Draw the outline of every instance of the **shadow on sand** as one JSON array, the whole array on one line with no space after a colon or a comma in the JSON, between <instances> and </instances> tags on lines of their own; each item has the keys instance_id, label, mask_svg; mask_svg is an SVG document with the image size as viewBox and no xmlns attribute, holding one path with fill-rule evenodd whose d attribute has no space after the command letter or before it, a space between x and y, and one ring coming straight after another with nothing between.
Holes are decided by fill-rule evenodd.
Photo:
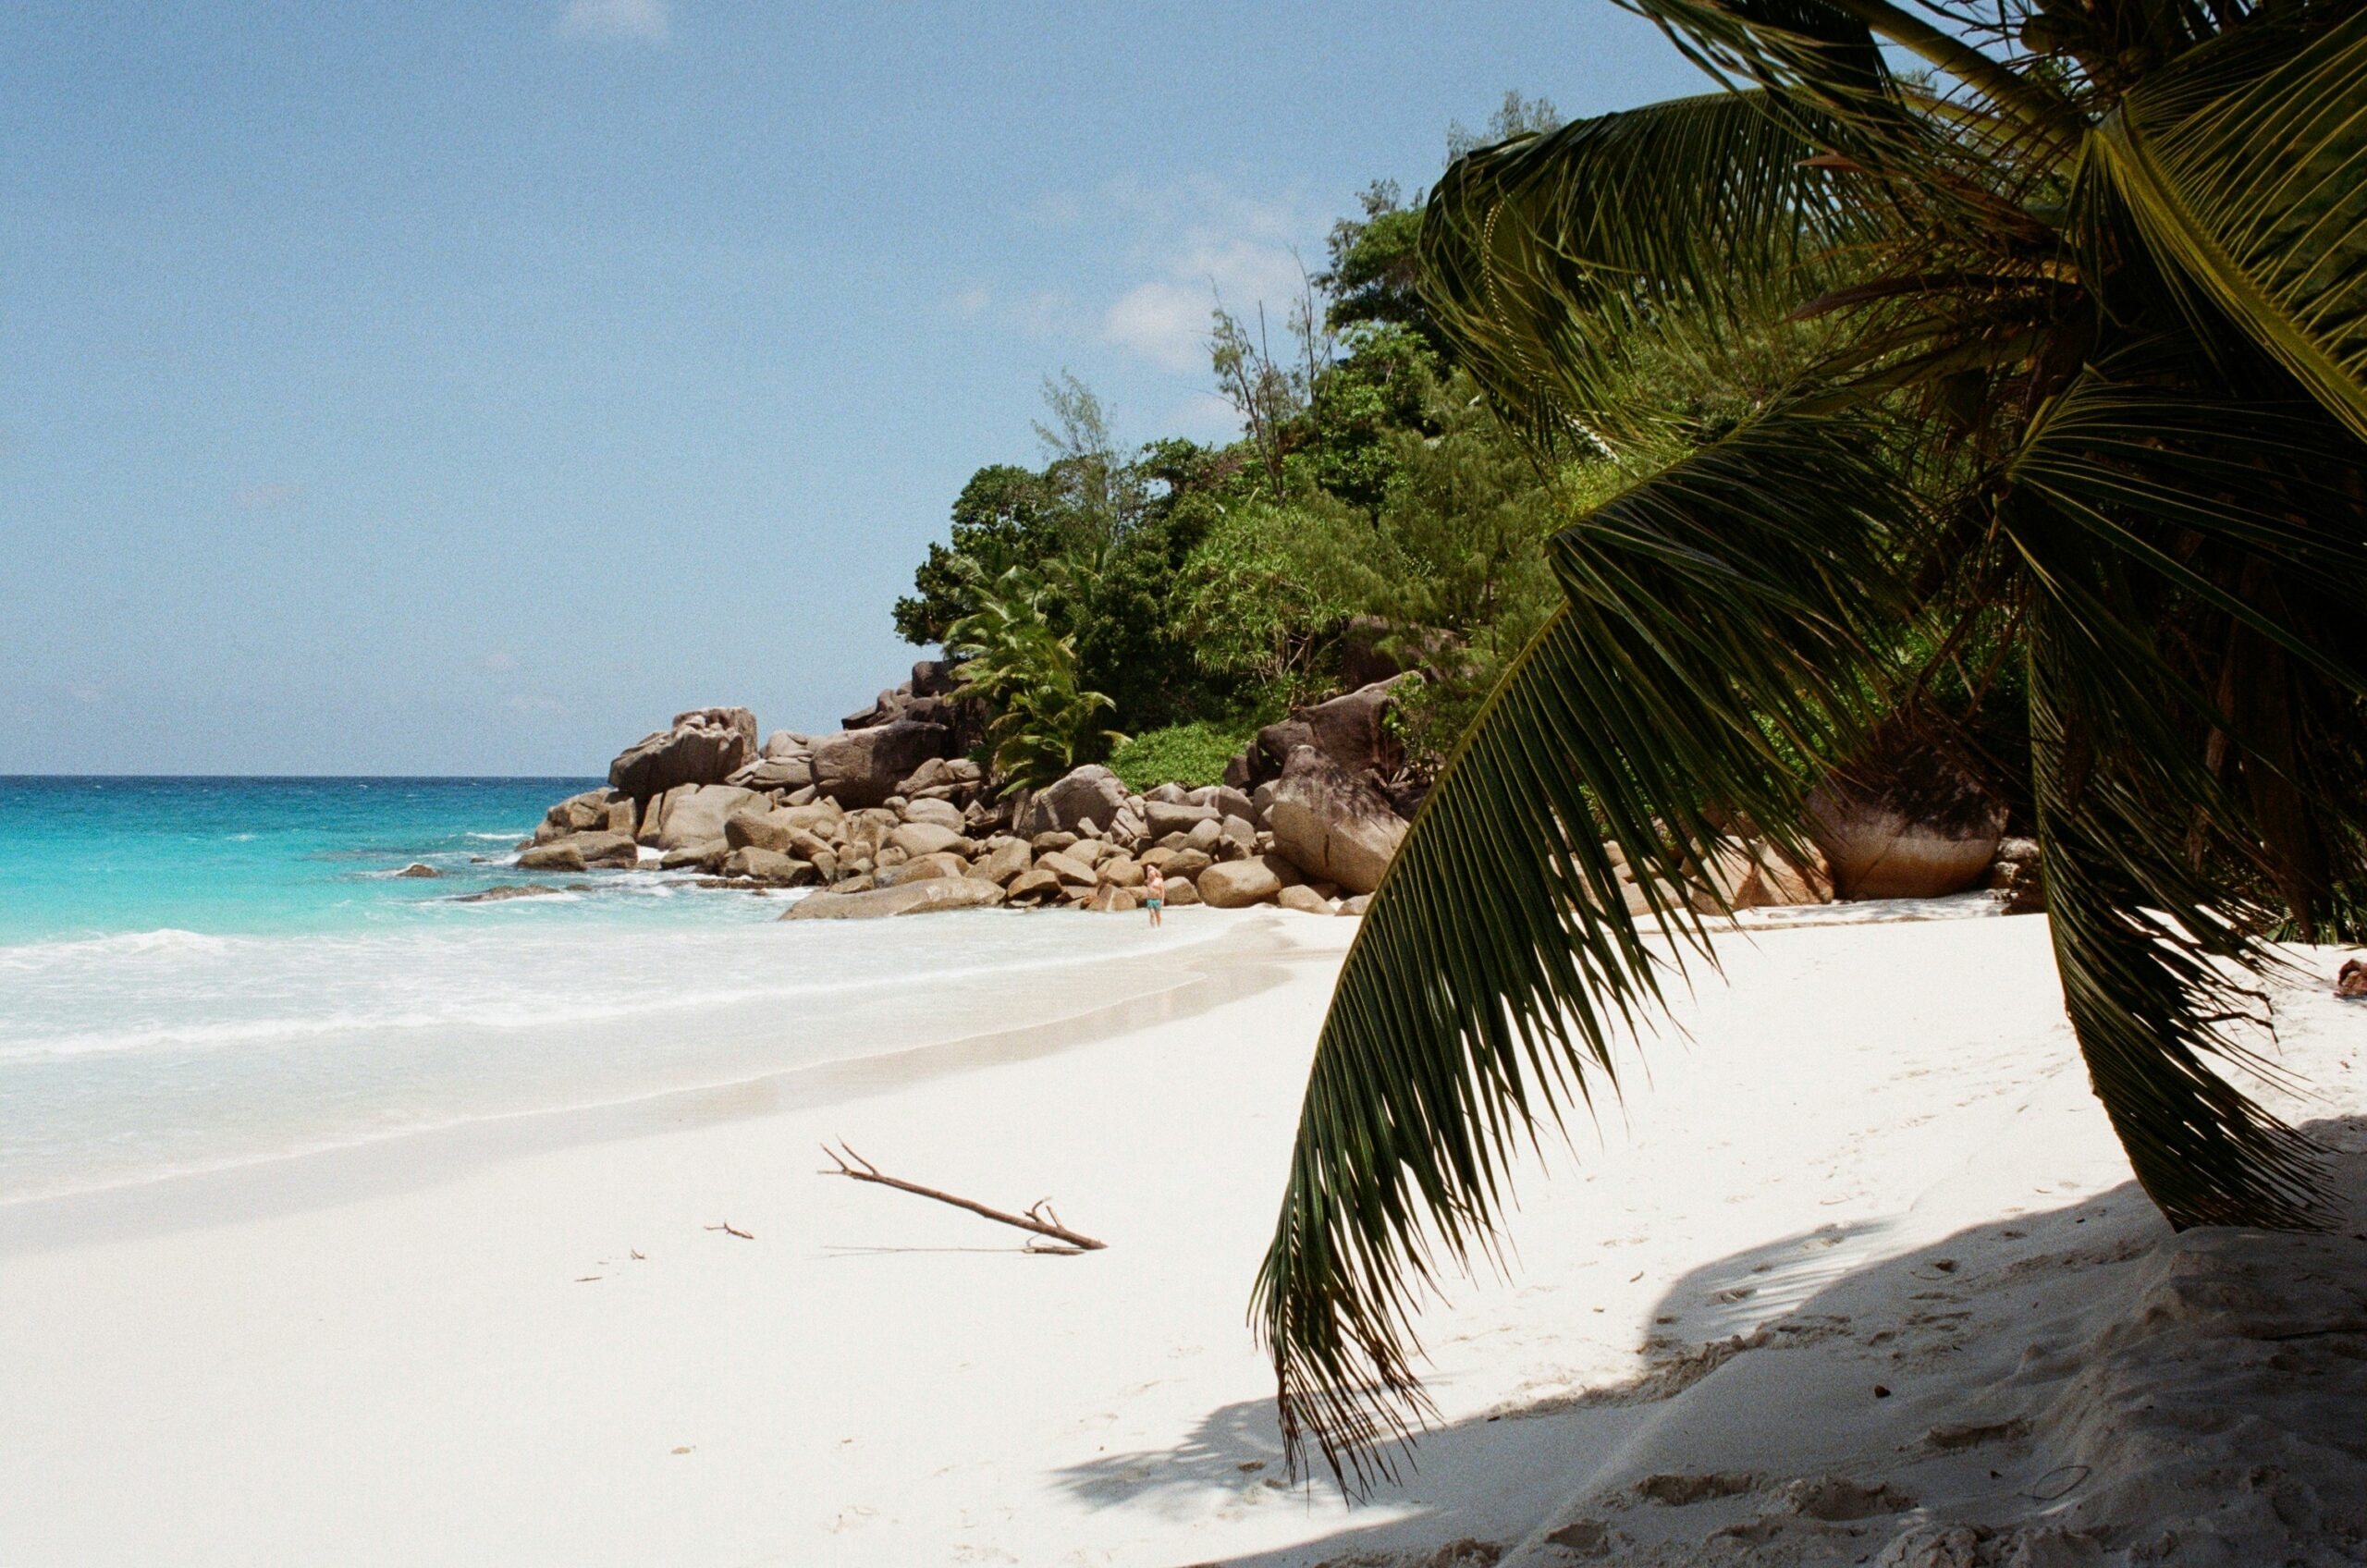
<instances>
[{"instance_id":1,"label":"shadow on sand","mask_svg":"<svg viewBox=\"0 0 2367 1568\"><path fill-rule=\"evenodd\" d=\"M2053 1210L2018 1214L1876 1262L1880 1229L1832 1227L1780 1238L1689 1272L1662 1292L1631 1377L1508 1404L1426 1434L1404 1474L1343 1516L1325 1477L1309 1491L1288 1487L1272 1405L1261 1400L1211 1411L1175 1449L1110 1455L1060 1473L1059 1483L1087 1506L1193 1513L1306 1512L1304 1544L1224 1560L1237 1568L1486 1568L1492 1564L1909 1563L1944 1568L2117 1562L2134 1547L2196 1562L2359 1562L2367 1533L2367 1118L2345 1116L2306 1128L2332 1152L2336 1229L2310 1237L2227 1230L2171 1231L2132 1182Z\"/></svg>"}]
</instances>

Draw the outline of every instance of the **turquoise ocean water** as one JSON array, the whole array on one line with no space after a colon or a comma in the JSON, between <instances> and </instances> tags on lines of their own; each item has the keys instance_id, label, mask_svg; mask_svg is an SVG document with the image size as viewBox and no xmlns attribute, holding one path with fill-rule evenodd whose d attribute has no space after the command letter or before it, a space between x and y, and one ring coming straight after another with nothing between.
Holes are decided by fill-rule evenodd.
<instances>
[{"instance_id":1,"label":"turquoise ocean water","mask_svg":"<svg viewBox=\"0 0 2367 1568\"><path fill-rule=\"evenodd\" d=\"M891 923L778 923L789 897L695 888L684 876L656 871L528 877L509 863L549 803L589 784L570 779L0 778L0 1204L251 1162L490 1117L617 1101L906 1047L1007 1007L1039 1005L1049 980L1153 948L1140 923L1084 914L972 912ZM465 894L530 879L567 888L561 895L470 904ZM443 873L431 880L391 876L415 861Z\"/></svg>"}]
</instances>

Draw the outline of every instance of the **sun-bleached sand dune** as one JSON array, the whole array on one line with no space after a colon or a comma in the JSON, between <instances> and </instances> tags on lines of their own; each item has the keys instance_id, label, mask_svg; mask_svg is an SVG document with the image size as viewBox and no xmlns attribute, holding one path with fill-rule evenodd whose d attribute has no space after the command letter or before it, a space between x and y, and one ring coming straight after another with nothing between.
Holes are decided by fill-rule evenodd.
<instances>
[{"instance_id":1,"label":"sun-bleached sand dune","mask_svg":"<svg viewBox=\"0 0 2367 1568\"><path fill-rule=\"evenodd\" d=\"M1737 936L1610 1096L1523 1174L1509 1279L1460 1285L1422 1323L1442 1421L1404 1480L1359 1505L1284 1481L1266 1368L1243 1321L1324 1001L1354 921L1185 911L1229 930L1081 1016L989 1020L1010 1032L870 1066L570 1116L528 1118L88 1197L0 1207L0 1563L239 1562L1284 1564L2343 1562L2367 1550L2367 1102L2352 1071L2367 1014L2310 991L2280 992L2283 1062L2321 1097L2276 1103L2336 1146L2346 1214L2324 1237L2169 1231L2131 1187L2064 1025L2041 918L1852 925ZM1029 1256L1020 1234L909 1196L818 1176L820 1141L839 1136L894 1172L1013 1209L1047 1194L1107 1252Z\"/></svg>"}]
</instances>

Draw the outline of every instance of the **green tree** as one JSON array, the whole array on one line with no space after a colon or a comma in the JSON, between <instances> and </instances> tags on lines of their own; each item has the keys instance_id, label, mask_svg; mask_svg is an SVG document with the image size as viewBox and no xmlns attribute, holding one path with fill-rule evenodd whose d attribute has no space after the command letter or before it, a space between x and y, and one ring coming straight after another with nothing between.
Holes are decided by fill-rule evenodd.
<instances>
[{"instance_id":1,"label":"green tree","mask_svg":"<svg viewBox=\"0 0 2367 1568\"><path fill-rule=\"evenodd\" d=\"M1728 88L1471 152L1433 192L1422 227L1422 293L1465 365L1548 462L1573 449L1609 454L1621 479L1551 540L1561 604L1506 674L1448 763L1366 918L1322 1031L1280 1221L1257 1289L1286 1433L1359 1472L1426 1410L1408 1362L1406 1313L1438 1266L1494 1249L1503 1167L1559 1098L1610 1075L1614 1035L1661 1006L1665 973L1644 932L1706 952L1707 926L1682 904L1628 916L1605 848L1674 879L1702 860L1730 811L1796 848L1820 759L1846 759L1982 641L2023 666L2034 805L2064 999L2093 1085L2144 1188L2173 1223L2309 1224L2317 1217L2318 1150L2245 1096L2218 1069L2249 1057L2269 932L2318 930L2361 882L2367 805L2367 8L2310 0L1931 6L1945 27L1880 0L1632 0ZM1723 411L1705 420L1635 397L1639 375L1708 390ZM1921 58L1930 77L1895 75L1891 53ZM1472 844L1494 849L1486 878L1469 875Z\"/></svg>"},{"instance_id":2,"label":"green tree","mask_svg":"<svg viewBox=\"0 0 2367 1568\"><path fill-rule=\"evenodd\" d=\"M1008 464L981 468L972 476L952 506L950 542L930 545L925 560L915 572L915 594L898 599L893 611L895 629L907 642L922 645L943 643L951 624L976 608L975 586L991 582L1012 567L1035 565L1059 552L1066 537L1056 488L1041 474Z\"/></svg>"},{"instance_id":3,"label":"green tree","mask_svg":"<svg viewBox=\"0 0 2367 1568\"><path fill-rule=\"evenodd\" d=\"M1048 606L1059 585L1074 597L1075 584L1046 580L1025 567L1014 566L990 582L975 582L970 589L976 606L948 629L946 649L958 661L959 696L979 702L990 715L987 736L993 773L1005 792L1048 784L1079 765L1101 759L1123 736L1105 727L1101 717L1114 706L1110 698L1080 684L1074 640L1057 633Z\"/></svg>"}]
</instances>

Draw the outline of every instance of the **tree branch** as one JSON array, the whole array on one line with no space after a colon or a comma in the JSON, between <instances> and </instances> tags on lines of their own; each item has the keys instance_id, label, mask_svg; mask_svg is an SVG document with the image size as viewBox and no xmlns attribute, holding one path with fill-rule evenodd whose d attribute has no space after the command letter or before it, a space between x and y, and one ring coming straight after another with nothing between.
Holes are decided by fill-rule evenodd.
<instances>
[{"instance_id":1,"label":"tree branch","mask_svg":"<svg viewBox=\"0 0 2367 1568\"><path fill-rule=\"evenodd\" d=\"M824 1153L833 1160L834 1169L818 1172L888 1186L973 1212L984 1218L1067 1243L1064 1248L1029 1247L1036 1251L1088 1251L1104 1249L1108 1243L1062 1226L1048 1199L1039 1200L1022 1214L1008 1213L964 1198L885 1174L842 1142L836 1150L824 1145Z\"/></svg>"}]
</instances>

